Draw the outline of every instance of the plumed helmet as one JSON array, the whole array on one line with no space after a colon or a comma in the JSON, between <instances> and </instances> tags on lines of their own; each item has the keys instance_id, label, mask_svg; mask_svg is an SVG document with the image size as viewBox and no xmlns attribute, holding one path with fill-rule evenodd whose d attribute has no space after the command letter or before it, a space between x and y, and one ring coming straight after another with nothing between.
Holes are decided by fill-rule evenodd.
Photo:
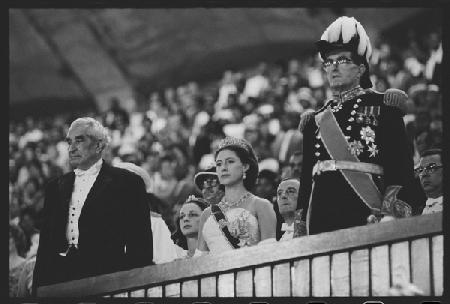
<instances>
[{"instance_id":1,"label":"plumed helmet","mask_svg":"<svg viewBox=\"0 0 450 304\"><path fill-rule=\"evenodd\" d=\"M341 16L328 26L322 35L320 40L316 42L316 43L321 59L325 60L326 54L335 49L342 49L347 50L360 57L362 62L366 67L366 71L362 76L360 85L364 88L368 88L372 87L369 75L369 64L372 53L372 48L369 37L361 24L353 17Z\"/></svg>"}]
</instances>

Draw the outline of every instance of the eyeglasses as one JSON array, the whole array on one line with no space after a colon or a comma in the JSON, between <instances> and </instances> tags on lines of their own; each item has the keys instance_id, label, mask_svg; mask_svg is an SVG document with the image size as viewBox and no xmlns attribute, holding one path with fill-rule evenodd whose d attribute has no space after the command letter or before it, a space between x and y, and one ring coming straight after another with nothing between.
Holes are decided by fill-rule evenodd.
<instances>
[{"instance_id":1,"label":"eyeglasses","mask_svg":"<svg viewBox=\"0 0 450 304\"><path fill-rule=\"evenodd\" d=\"M424 167L419 167L414 170L416 176L420 176L424 174L428 174L433 173L438 169L443 167L443 165L438 165L434 163L432 163Z\"/></svg>"},{"instance_id":2,"label":"eyeglasses","mask_svg":"<svg viewBox=\"0 0 450 304\"><path fill-rule=\"evenodd\" d=\"M282 196L284 192L287 196L291 196L290 197L298 194L298 190L297 190L294 188L287 188L286 190L280 189L277 191L277 196Z\"/></svg>"},{"instance_id":3,"label":"eyeglasses","mask_svg":"<svg viewBox=\"0 0 450 304\"><path fill-rule=\"evenodd\" d=\"M332 60L334 59L325 59L323 63L322 64L323 69L327 70L329 68L332 66L338 66L344 64L352 63L355 62L351 59L346 57L339 57L339 58Z\"/></svg>"},{"instance_id":4,"label":"eyeglasses","mask_svg":"<svg viewBox=\"0 0 450 304\"><path fill-rule=\"evenodd\" d=\"M212 187L218 186L219 185L219 181L216 179L207 179L205 180L204 180L203 184L203 188Z\"/></svg>"}]
</instances>

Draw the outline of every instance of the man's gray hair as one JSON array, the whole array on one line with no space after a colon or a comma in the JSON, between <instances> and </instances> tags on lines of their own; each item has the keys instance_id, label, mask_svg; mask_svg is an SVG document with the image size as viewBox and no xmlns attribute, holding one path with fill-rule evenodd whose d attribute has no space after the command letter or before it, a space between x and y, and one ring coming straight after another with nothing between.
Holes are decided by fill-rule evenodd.
<instances>
[{"instance_id":1,"label":"man's gray hair","mask_svg":"<svg viewBox=\"0 0 450 304\"><path fill-rule=\"evenodd\" d=\"M75 125L80 125L85 126L87 127L86 134L91 137L95 138L97 140L102 143L102 150L104 150L109 144L111 139L110 138L108 129L103 126L100 122L95 119L91 117L82 117L77 119L72 122L69 128L69 132Z\"/></svg>"}]
</instances>

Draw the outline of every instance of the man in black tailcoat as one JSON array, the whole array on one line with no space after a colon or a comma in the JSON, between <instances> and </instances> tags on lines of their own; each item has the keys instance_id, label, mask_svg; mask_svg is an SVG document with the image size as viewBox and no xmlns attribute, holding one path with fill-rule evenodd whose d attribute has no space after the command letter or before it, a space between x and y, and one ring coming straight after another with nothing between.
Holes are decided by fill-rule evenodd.
<instances>
[{"instance_id":1,"label":"man in black tailcoat","mask_svg":"<svg viewBox=\"0 0 450 304\"><path fill-rule=\"evenodd\" d=\"M302 186L300 187L298 209L303 208L303 221L306 221L308 234L314 234L361 225L391 218L410 217L412 210L411 206L421 204L410 194L414 179L413 162L403 120L403 108L406 97L403 91L392 89L383 94L371 89L372 85L369 76L369 61L372 50L369 38L361 24L353 18L340 17L328 27L317 44L333 96L320 110L303 115L300 127L304 135L303 154Z\"/></svg>"},{"instance_id":2,"label":"man in black tailcoat","mask_svg":"<svg viewBox=\"0 0 450 304\"><path fill-rule=\"evenodd\" d=\"M74 170L50 182L46 188L44 210L44 219L34 273L33 290L41 286L144 266L152 264L152 238L150 212L146 199L146 190L143 180L138 176L126 170L112 167L103 161L102 153L109 141L107 130L93 118L86 117L77 119L71 124L66 139L69 146L69 155L70 163Z\"/></svg>"}]
</instances>

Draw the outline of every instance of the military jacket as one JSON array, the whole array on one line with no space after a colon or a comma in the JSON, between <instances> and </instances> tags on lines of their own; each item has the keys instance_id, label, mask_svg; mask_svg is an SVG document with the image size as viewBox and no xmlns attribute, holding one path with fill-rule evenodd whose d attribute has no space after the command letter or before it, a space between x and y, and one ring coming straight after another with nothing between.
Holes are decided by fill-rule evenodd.
<instances>
[{"instance_id":1,"label":"military jacket","mask_svg":"<svg viewBox=\"0 0 450 304\"><path fill-rule=\"evenodd\" d=\"M383 167L385 176L372 176L382 195L386 186L393 185L403 185L413 177L413 161L403 119L403 112L397 107L384 104L384 94L368 89L357 87L334 99L328 101L321 109L302 119L301 127L304 137L304 159L299 197L299 208L307 208L312 185L312 170L317 161L332 159L323 144L316 121L317 116L328 108L332 111L341 130L349 145L350 152L362 162L377 164Z\"/></svg>"}]
</instances>

